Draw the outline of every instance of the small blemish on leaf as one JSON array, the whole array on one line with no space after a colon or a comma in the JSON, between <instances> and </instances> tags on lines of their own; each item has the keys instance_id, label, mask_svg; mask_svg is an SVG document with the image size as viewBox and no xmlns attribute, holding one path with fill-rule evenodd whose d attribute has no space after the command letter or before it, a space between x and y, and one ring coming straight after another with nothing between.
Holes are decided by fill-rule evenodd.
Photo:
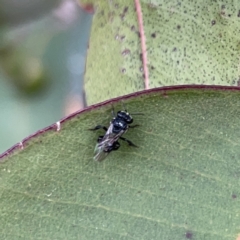
<instances>
[{"instance_id":1,"label":"small blemish on leaf","mask_svg":"<svg viewBox=\"0 0 240 240\"><path fill-rule=\"evenodd\" d=\"M157 5L153 4L154 3L149 3L148 6L150 8L157 8Z\"/></svg>"},{"instance_id":2,"label":"small blemish on leaf","mask_svg":"<svg viewBox=\"0 0 240 240\"><path fill-rule=\"evenodd\" d=\"M177 28L178 30L182 28L181 27L180 25L177 25Z\"/></svg>"},{"instance_id":3,"label":"small blemish on leaf","mask_svg":"<svg viewBox=\"0 0 240 240\"><path fill-rule=\"evenodd\" d=\"M138 30L138 36L140 39L141 35L140 32Z\"/></svg>"},{"instance_id":4,"label":"small blemish on leaf","mask_svg":"<svg viewBox=\"0 0 240 240\"><path fill-rule=\"evenodd\" d=\"M173 52L177 51L177 48L175 46L173 49Z\"/></svg>"},{"instance_id":5,"label":"small blemish on leaf","mask_svg":"<svg viewBox=\"0 0 240 240\"><path fill-rule=\"evenodd\" d=\"M141 62L142 60L142 53L139 54L140 60Z\"/></svg>"},{"instance_id":6,"label":"small blemish on leaf","mask_svg":"<svg viewBox=\"0 0 240 240\"><path fill-rule=\"evenodd\" d=\"M151 69L154 70L155 69L154 66L151 66Z\"/></svg>"},{"instance_id":7,"label":"small blemish on leaf","mask_svg":"<svg viewBox=\"0 0 240 240\"><path fill-rule=\"evenodd\" d=\"M114 5L116 9L119 8L119 4L116 4Z\"/></svg>"},{"instance_id":8,"label":"small blemish on leaf","mask_svg":"<svg viewBox=\"0 0 240 240\"><path fill-rule=\"evenodd\" d=\"M216 24L216 21L214 20L211 21L212 26Z\"/></svg>"},{"instance_id":9,"label":"small blemish on leaf","mask_svg":"<svg viewBox=\"0 0 240 240\"><path fill-rule=\"evenodd\" d=\"M225 16L225 11L221 11L220 14L223 16Z\"/></svg>"},{"instance_id":10,"label":"small blemish on leaf","mask_svg":"<svg viewBox=\"0 0 240 240\"><path fill-rule=\"evenodd\" d=\"M122 68L121 71L123 74L126 73L126 69L124 68Z\"/></svg>"},{"instance_id":11,"label":"small blemish on leaf","mask_svg":"<svg viewBox=\"0 0 240 240\"><path fill-rule=\"evenodd\" d=\"M123 21L125 16L124 14L121 14L119 15L121 20Z\"/></svg>"},{"instance_id":12,"label":"small blemish on leaf","mask_svg":"<svg viewBox=\"0 0 240 240\"><path fill-rule=\"evenodd\" d=\"M139 68L140 72L143 72L143 67L141 67Z\"/></svg>"},{"instance_id":13,"label":"small blemish on leaf","mask_svg":"<svg viewBox=\"0 0 240 240\"><path fill-rule=\"evenodd\" d=\"M128 49L124 49L126 50L122 51L122 55L125 56L129 54L130 54L130 50Z\"/></svg>"},{"instance_id":14,"label":"small blemish on leaf","mask_svg":"<svg viewBox=\"0 0 240 240\"><path fill-rule=\"evenodd\" d=\"M239 9L238 14L237 16L240 17L240 11Z\"/></svg>"},{"instance_id":15,"label":"small blemish on leaf","mask_svg":"<svg viewBox=\"0 0 240 240\"><path fill-rule=\"evenodd\" d=\"M135 26L133 24L131 27L131 31L135 31Z\"/></svg>"},{"instance_id":16,"label":"small blemish on leaf","mask_svg":"<svg viewBox=\"0 0 240 240\"><path fill-rule=\"evenodd\" d=\"M128 12L128 7L125 7L123 11L124 14Z\"/></svg>"},{"instance_id":17,"label":"small blemish on leaf","mask_svg":"<svg viewBox=\"0 0 240 240\"><path fill-rule=\"evenodd\" d=\"M187 239L192 239L193 234L190 232L186 232L186 234L185 235Z\"/></svg>"},{"instance_id":18,"label":"small blemish on leaf","mask_svg":"<svg viewBox=\"0 0 240 240\"><path fill-rule=\"evenodd\" d=\"M165 90L162 94L164 98L168 98L168 95L166 91Z\"/></svg>"},{"instance_id":19,"label":"small blemish on leaf","mask_svg":"<svg viewBox=\"0 0 240 240\"><path fill-rule=\"evenodd\" d=\"M232 198L235 199L237 198L237 195L236 194L232 194Z\"/></svg>"},{"instance_id":20,"label":"small blemish on leaf","mask_svg":"<svg viewBox=\"0 0 240 240\"><path fill-rule=\"evenodd\" d=\"M123 34L121 37L121 41L122 41L126 38L125 37Z\"/></svg>"},{"instance_id":21,"label":"small blemish on leaf","mask_svg":"<svg viewBox=\"0 0 240 240\"><path fill-rule=\"evenodd\" d=\"M156 38L156 33L152 33L151 36L152 38Z\"/></svg>"}]
</instances>

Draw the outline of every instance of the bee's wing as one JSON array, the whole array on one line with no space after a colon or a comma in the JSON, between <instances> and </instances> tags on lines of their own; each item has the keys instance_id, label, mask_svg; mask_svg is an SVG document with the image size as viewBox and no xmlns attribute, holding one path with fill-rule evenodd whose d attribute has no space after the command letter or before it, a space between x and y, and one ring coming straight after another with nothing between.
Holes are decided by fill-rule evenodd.
<instances>
[{"instance_id":1,"label":"bee's wing","mask_svg":"<svg viewBox=\"0 0 240 240\"><path fill-rule=\"evenodd\" d=\"M103 148L99 148L98 144L97 144L94 151L95 155L94 153L94 160L97 161L101 161L105 159L109 153L109 152L104 151L104 150Z\"/></svg>"},{"instance_id":2,"label":"bee's wing","mask_svg":"<svg viewBox=\"0 0 240 240\"><path fill-rule=\"evenodd\" d=\"M106 133L101 141L102 142L97 143L97 144L94 151L94 160L97 161L101 161L105 159L110 152L107 152L108 148L113 145L125 131L121 131L117 134L113 133L112 132L113 125L111 124L108 129Z\"/></svg>"}]
</instances>

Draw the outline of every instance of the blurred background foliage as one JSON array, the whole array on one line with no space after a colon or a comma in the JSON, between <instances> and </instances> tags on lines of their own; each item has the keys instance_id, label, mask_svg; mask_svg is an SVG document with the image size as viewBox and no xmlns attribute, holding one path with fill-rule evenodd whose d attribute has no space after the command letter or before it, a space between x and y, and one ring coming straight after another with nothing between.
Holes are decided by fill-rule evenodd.
<instances>
[{"instance_id":1,"label":"blurred background foliage","mask_svg":"<svg viewBox=\"0 0 240 240\"><path fill-rule=\"evenodd\" d=\"M83 107L82 88L86 54L92 18L92 15L82 10L75 0L54 0L50 1L46 0L0 0L0 106L1 110L0 127L0 153L34 132L55 122L66 115L78 110Z\"/></svg>"}]
</instances>

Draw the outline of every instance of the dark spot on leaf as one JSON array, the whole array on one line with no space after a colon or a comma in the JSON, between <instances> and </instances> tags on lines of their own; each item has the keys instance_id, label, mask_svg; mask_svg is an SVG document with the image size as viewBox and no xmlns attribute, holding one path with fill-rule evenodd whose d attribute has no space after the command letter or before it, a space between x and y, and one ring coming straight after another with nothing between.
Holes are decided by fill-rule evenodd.
<instances>
[{"instance_id":1,"label":"dark spot on leaf","mask_svg":"<svg viewBox=\"0 0 240 240\"><path fill-rule=\"evenodd\" d=\"M153 4L154 3L149 3L148 6L150 8L157 8L157 5Z\"/></svg>"},{"instance_id":2,"label":"dark spot on leaf","mask_svg":"<svg viewBox=\"0 0 240 240\"><path fill-rule=\"evenodd\" d=\"M119 4L115 4L115 8L118 8L119 6Z\"/></svg>"},{"instance_id":3,"label":"dark spot on leaf","mask_svg":"<svg viewBox=\"0 0 240 240\"><path fill-rule=\"evenodd\" d=\"M112 23L114 19L115 12L113 11L114 12L109 12L108 15L109 21Z\"/></svg>"},{"instance_id":4,"label":"dark spot on leaf","mask_svg":"<svg viewBox=\"0 0 240 240\"><path fill-rule=\"evenodd\" d=\"M122 41L126 38L125 37L123 34L121 37L121 41Z\"/></svg>"},{"instance_id":5,"label":"dark spot on leaf","mask_svg":"<svg viewBox=\"0 0 240 240\"><path fill-rule=\"evenodd\" d=\"M166 91L165 90L162 94L164 98L168 98L168 95ZM163 189L165 189L164 187Z\"/></svg>"},{"instance_id":6,"label":"dark spot on leaf","mask_svg":"<svg viewBox=\"0 0 240 240\"><path fill-rule=\"evenodd\" d=\"M238 14L237 16L240 17L240 11L239 9Z\"/></svg>"},{"instance_id":7,"label":"dark spot on leaf","mask_svg":"<svg viewBox=\"0 0 240 240\"><path fill-rule=\"evenodd\" d=\"M180 25L177 25L177 26L178 31L181 27Z\"/></svg>"},{"instance_id":8,"label":"dark spot on leaf","mask_svg":"<svg viewBox=\"0 0 240 240\"><path fill-rule=\"evenodd\" d=\"M125 56L129 54L130 54L130 50L128 49L124 49L126 50L122 51L122 55Z\"/></svg>"},{"instance_id":9,"label":"dark spot on leaf","mask_svg":"<svg viewBox=\"0 0 240 240\"><path fill-rule=\"evenodd\" d=\"M143 72L143 67L141 67L139 68L140 72Z\"/></svg>"},{"instance_id":10,"label":"dark spot on leaf","mask_svg":"<svg viewBox=\"0 0 240 240\"><path fill-rule=\"evenodd\" d=\"M236 194L232 194L232 198L235 199L237 198L237 195Z\"/></svg>"},{"instance_id":11,"label":"dark spot on leaf","mask_svg":"<svg viewBox=\"0 0 240 240\"><path fill-rule=\"evenodd\" d=\"M138 30L138 36L140 39L141 35L140 32Z\"/></svg>"},{"instance_id":12,"label":"dark spot on leaf","mask_svg":"<svg viewBox=\"0 0 240 240\"><path fill-rule=\"evenodd\" d=\"M193 234L190 232L186 232L186 234L185 235L187 239L192 239Z\"/></svg>"},{"instance_id":13,"label":"dark spot on leaf","mask_svg":"<svg viewBox=\"0 0 240 240\"><path fill-rule=\"evenodd\" d=\"M225 16L225 11L221 11L220 13L221 15Z\"/></svg>"},{"instance_id":14,"label":"dark spot on leaf","mask_svg":"<svg viewBox=\"0 0 240 240\"><path fill-rule=\"evenodd\" d=\"M151 66L151 69L154 70L155 69L154 66Z\"/></svg>"},{"instance_id":15,"label":"dark spot on leaf","mask_svg":"<svg viewBox=\"0 0 240 240\"><path fill-rule=\"evenodd\" d=\"M126 73L126 69L124 68L122 68L121 71L122 73Z\"/></svg>"},{"instance_id":16,"label":"dark spot on leaf","mask_svg":"<svg viewBox=\"0 0 240 240\"><path fill-rule=\"evenodd\" d=\"M216 24L216 21L214 20L211 21L212 26Z\"/></svg>"},{"instance_id":17,"label":"dark spot on leaf","mask_svg":"<svg viewBox=\"0 0 240 240\"><path fill-rule=\"evenodd\" d=\"M135 26L133 24L131 27L131 31L135 31Z\"/></svg>"},{"instance_id":18,"label":"dark spot on leaf","mask_svg":"<svg viewBox=\"0 0 240 240\"><path fill-rule=\"evenodd\" d=\"M175 46L173 49L174 52L178 50L177 49Z\"/></svg>"},{"instance_id":19,"label":"dark spot on leaf","mask_svg":"<svg viewBox=\"0 0 240 240\"><path fill-rule=\"evenodd\" d=\"M228 14L228 17L231 17L231 14Z\"/></svg>"},{"instance_id":20,"label":"dark spot on leaf","mask_svg":"<svg viewBox=\"0 0 240 240\"><path fill-rule=\"evenodd\" d=\"M221 9L225 9L225 5L223 5L222 4Z\"/></svg>"},{"instance_id":21,"label":"dark spot on leaf","mask_svg":"<svg viewBox=\"0 0 240 240\"><path fill-rule=\"evenodd\" d=\"M177 64L179 64L179 61L177 61Z\"/></svg>"},{"instance_id":22,"label":"dark spot on leaf","mask_svg":"<svg viewBox=\"0 0 240 240\"><path fill-rule=\"evenodd\" d=\"M185 9L184 11L185 15L187 12Z\"/></svg>"},{"instance_id":23,"label":"dark spot on leaf","mask_svg":"<svg viewBox=\"0 0 240 240\"><path fill-rule=\"evenodd\" d=\"M121 14L119 15L121 20L123 21L125 16L124 14Z\"/></svg>"},{"instance_id":24,"label":"dark spot on leaf","mask_svg":"<svg viewBox=\"0 0 240 240\"><path fill-rule=\"evenodd\" d=\"M142 53L139 54L140 60L141 62L142 60Z\"/></svg>"},{"instance_id":25,"label":"dark spot on leaf","mask_svg":"<svg viewBox=\"0 0 240 240\"><path fill-rule=\"evenodd\" d=\"M128 12L128 7L125 7L123 11L124 14Z\"/></svg>"},{"instance_id":26,"label":"dark spot on leaf","mask_svg":"<svg viewBox=\"0 0 240 240\"><path fill-rule=\"evenodd\" d=\"M151 36L152 38L156 38L156 33L152 33Z\"/></svg>"}]
</instances>

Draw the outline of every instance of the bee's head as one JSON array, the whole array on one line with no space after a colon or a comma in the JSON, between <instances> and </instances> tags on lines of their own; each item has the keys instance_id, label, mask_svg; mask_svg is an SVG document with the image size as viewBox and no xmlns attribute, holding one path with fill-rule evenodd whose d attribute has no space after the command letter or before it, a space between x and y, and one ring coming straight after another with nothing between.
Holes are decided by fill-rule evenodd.
<instances>
[{"instance_id":1,"label":"bee's head","mask_svg":"<svg viewBox=\"0 0 240 240\"><path fill-rule=\"evenodd\" d=\"M131 115L126 111L118 111L117 116L118 117L124 120L127 124L131 124L133 121L133 119Z\"/></svg>"}]
</instances>

